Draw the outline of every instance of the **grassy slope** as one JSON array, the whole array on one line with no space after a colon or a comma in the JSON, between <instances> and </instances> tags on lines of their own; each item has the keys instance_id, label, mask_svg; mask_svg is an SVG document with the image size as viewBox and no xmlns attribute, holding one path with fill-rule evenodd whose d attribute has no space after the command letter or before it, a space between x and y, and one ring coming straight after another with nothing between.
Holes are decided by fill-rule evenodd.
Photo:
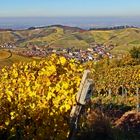
<instances>
[{"instance_id":1,"label":"grassy slope","mask_svg":"<svg viewBox=\"0 0 140 140\"><path fill-rule=\"evenodd\" d=\"M62 37L63 33L63 29L59 28L54 28L54 32L53 32L49 34L47 34L47 32L42 33L45 35L43 36L44 35L36 37L35 37L28 41L28 42L32 42L45 41L49 43L58 39L61 37ZM40 30L36 30L39 31L43 29L38 29Z\"/></svg>"},{"instance_id":2,"label":"grassy slope","mask_svg":"<svg viewBox=\"0 0 140 140\"><path fill-rule=\"evenodd\" d=\"M9 52L4 50L0 50L0 60L7 59L9 56L10 58L10 53Z\"/></svg>"},{"instance_id":3,"label":"grassy slope","mask_svg":"<svg viewBox=\"0 0 140 140\"><path fill-rule=\"evenodd\" d=\"M57 40L51 44L51 47L55 47L60 46L65 48L70 47L82 48L86 48L90 46L89 45L83 38L80 38L80 34L81 33L75 32L77 33L70 34L66 36L63 36L65 37L58 39L60 40ZM77 37L78 35L79 37Z\"/></svg>"},{"instance_id":4,"label":"grassy slope","mask_svg":"<svg viewBox=\"0 0 140 140\"><path fill-rule=\"evenodd\" d=\"M34 59L27 57L19 56L21 55L12 54L12 57L11 57L7 59L0 59L0 68L4 66L8 66L13 64L14 63L25 62L29 62L34 60ZM6 54L6 53L5 52L5 54ZM6 55L5 56L6 58Z\"/></svg>"},{"instance_id":5,"label":"grassy slope","mask_svg":"<svg viewBox=\"0 0 140 140\"><path fill-rule=\"evenodd\" d=\"M12 33L11 31L0 31L0 44L3 44L9 42L15 42L16 40L16 39Z\"/></svg>"}]
</instances>

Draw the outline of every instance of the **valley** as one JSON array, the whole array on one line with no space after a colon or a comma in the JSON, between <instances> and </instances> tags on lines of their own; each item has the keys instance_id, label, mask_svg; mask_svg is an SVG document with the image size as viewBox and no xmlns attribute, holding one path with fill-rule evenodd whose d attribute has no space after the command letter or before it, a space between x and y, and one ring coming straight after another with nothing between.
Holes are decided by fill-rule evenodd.
<instances>
[{"instance_id":1,"label":"valley","mask_svg":"<svg viewBox=\"0 0 140 140\"><path fill-rule=\"evenodd\" d=\"M94 29L87 30L76 27L72 27L59 25L51 25L53 26L36 27L32 27L28 29L24 30L0 30L0 46L1 54L0 52L1 57L0 62L1 60L1 65L9 64L12 62L17 62L20 60L25 60L27 61L34 60L34 57L43 58L52 53L62 54L70 58L75 58L82 61L91 60L98 60L103 57L106 56L110 58L126 55L133 47L140 47L140 29L135 27L131 27L120 29L116 29L102 30L98 29L94 30ZM9 57L9 50L13 55L10 59ZM13 58L16 54L16 59ZM1 52L5 50L5 53Z\"/></svg>"}]
</instances>

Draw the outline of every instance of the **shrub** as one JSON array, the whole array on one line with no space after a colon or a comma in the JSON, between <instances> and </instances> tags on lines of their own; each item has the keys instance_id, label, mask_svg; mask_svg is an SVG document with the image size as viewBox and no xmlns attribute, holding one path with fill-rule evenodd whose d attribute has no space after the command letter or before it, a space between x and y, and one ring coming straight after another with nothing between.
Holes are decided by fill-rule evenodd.
<instances>
[{"instance_id":1,"label":"shrub","mask_svg":"<svg viewBox=\"0 0 140 140\"><path fill-rule=\"evenodd\" d=\"M90 111L87 117L86 126L84 130L83 130L78 138L78 140L84 140L86 139L91 140L95 139L93 140L113 140L113 135L109 119L100 111L98 110L94 111Z\"/></svg>"}]
</instances>

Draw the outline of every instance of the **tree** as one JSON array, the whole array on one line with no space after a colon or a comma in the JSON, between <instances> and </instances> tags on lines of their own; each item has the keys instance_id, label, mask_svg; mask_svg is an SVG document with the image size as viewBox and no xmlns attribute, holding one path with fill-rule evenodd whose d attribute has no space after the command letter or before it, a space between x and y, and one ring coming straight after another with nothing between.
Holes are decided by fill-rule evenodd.
<instances>
[{"instance_id":1,"label":"tree","mask_svg":"<svg viewBox=\"0 0 140 140\"><path fill-rule=\"evenodd\" d=\"M130 50L130 54L132 58L140 59L140 47L138 48L134 47Z\"/></svg>"}]
</instances>

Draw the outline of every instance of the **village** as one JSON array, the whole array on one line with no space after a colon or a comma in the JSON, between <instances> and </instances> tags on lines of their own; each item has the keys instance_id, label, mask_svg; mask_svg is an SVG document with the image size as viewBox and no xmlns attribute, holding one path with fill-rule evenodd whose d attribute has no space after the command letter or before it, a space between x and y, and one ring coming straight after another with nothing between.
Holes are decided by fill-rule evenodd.
<instances>
[{"instance_id":1,"label":"village","mask_svg":"<svg viewBox=\"0 0 140 140\"><path fill-rule=\"evenodd\" d=\"M110 52L114 47L113 45L109 45L95 44L91 44L89 48L85 49L78 49L74 47L68 48L50 48L52 47L47 48L43 48L36 46L38 45L33 45L27 46L29 47L23 50L20 50L16 51L16 53L23 56L32 57L39 57L43 58L53 53L57 53L56 54L65 56L67 58L71 59L73 58L77 60L83 62L90 61L94 60L92 61L98 61L102 58L106 56L106 57L111 58L113 58L113 56Z\"/></svg>"},{"instance_id":2,"label":"village","mask_svg":"<svg viewBox=\"0 0 140 140\"><path fill-rule=\"evenodd\" d=\"M95 44L90 44L90 47L86 49L78 49L74 47L68 48L50 48L52 47L46 48L39 47L36 45L30 45L26 47L28 48L20 49L13 44L9 43L4 43L4 45L0 45L0 48L3 49L8 49L17 54L20 55L28 57L38 57L43 58L53 53L55 53L59 55L62 55L69 59L71 59L73 58L81 62L92 61L99 61L101 58L106 57L110 58L110 59L114 57L110 52L114 47L114 45L106 45L94 43Z\"/></svg>"},{"instance_id":3,"label":"village","mask_svg":"<svg viewBox=\"0 0 140 140\"><path fill-rule=\"evenodd\" d=\"M9 43L5 43L1 45L0 44L0 49L15 49L17 47L12 43L7 42Z\"/></svg>"},{"instance_id":4,"label":"village","mask_svg":"<svg viewBox=\"0 0 140 140\"><path fill-rule=\"evenodd\" d=\"M62 55L69 59L71 59L73 58L77 60L82 62L91 61L98 61L102 58L106 56L106 57L110 58L110 59L114 57L110 52L114 47L114 45L110 45L98 44L96 43L90 44L90 47L86 49L77 49L76 47L66 48L54 48L50 47L44 48L46 47L40 47L36 45L33 44L27 45L27 47L23 49L21 48L15 47L17 46L11 43L5 43L2 45L0 45L0 49L8 49L17 54L20 55L28 57L38 57L43 58L49 55L50 54L55 53L59 55Z\"/></svg>"}]
</instances>

